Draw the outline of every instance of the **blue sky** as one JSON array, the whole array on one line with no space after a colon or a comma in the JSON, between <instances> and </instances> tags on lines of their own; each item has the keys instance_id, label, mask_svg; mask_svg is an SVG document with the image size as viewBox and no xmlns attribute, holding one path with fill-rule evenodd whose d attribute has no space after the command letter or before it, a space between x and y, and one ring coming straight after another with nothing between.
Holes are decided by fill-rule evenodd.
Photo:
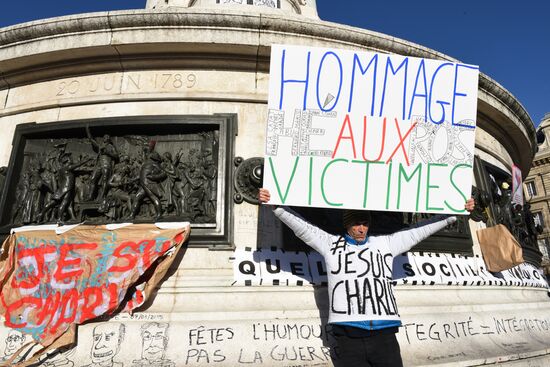
<instances>
[{"instance_id":1,"label":"blue sky","mask_svg":"<svg viewBox=\"0 0 550 367\"><path fill-rule=\"evenodd\" d=\"M497 81L520 100L537 126L545 113L550 111L550 1L546 0L464 0L458 2L435 0L400 0L384 1L362 0L317 0L320 17L326 20L381 32L432 48L467 63L479 65L481 71ZM0 16L0 27L37 19L69 14L97 11L145 8L145 0L56 0L52 1L36 0L20 0L4 4Z\"/></svg>"}]
</instances>

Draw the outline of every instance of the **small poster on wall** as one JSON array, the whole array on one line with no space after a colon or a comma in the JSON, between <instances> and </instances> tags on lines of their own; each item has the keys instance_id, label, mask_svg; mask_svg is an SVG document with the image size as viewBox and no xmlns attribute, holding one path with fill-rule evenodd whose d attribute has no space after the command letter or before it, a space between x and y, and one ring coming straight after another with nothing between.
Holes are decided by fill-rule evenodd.
<instances>
[{"instance_id":1,"label":"small poster on wall","mask_svg":"<svg viewBox=\"0 0 550 367\"><path fill-rule=\"evenodd\" d=\"M523 206L524 199L523 195L523 191L522 174L520 168L513 164L512 169L512 202Z\"/></svg>"}]
</instances>

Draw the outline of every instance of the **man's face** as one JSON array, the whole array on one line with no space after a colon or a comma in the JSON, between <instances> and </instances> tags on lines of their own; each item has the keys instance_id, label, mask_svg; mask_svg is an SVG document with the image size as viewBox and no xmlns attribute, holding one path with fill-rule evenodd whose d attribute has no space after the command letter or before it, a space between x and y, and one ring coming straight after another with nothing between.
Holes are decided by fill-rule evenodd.
<instances>
[{"instance_id":1,"label":"man's face","mask_svg":"<svg viewBox=\"0 0 550 367\"><path fill-rule=\"evenodd\" d=\"M157 325L153 324L143 331L142 336L142 358L149 360L159 360L164 358L165 348L167 335L166 334L166 327L160 327Z\"/></svg>"},{"instance_id":2,"label":"man's face","mask_svg":"<svg viewBox=\"0 0 550 367\"><path fill-rule=\"evenodd\" d=\"M8 336L5 341L6 345L4 352L5 356L9 356L13 354L20 348L23 346L25 340L25 336L21 333L19 331L13 330L9 332Z\"/></svg>"},{"instance_id":3,"label":"man's face","mask_svg":"<svg viewBox=\"0 0 550 367\"><path fill-rule=\"evenodd\" d=\"M363 241L366 239L369 227L369 226L368 222L358 222L360 223L355 223L348 227L347 230L348 234L355 240L359 242Z\"/></svg>"},{"instance_id":4,"label":"man's face","mask_svg":"<svg viewBox=\"0 0 550 367\"><path fill-rule=\"evenodd\" d=\"M93 336L93 344L91 352L92 362L95 363L103 363L109 361L111 361L118 351L120 331L118 326L106 324L100 324L94 329Z\"/></svg>"}]
</instances>

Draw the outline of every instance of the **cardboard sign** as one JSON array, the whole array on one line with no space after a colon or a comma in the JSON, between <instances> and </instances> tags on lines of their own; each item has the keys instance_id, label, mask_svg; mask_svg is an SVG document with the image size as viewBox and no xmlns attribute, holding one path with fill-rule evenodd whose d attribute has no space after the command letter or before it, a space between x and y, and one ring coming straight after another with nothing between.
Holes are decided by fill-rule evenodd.
<instances>
[{"instance_id":1,"label":"cardboard sign","mask_svg":"<svg viewBox=\"0 0 550 367\"><path fill-rule=\"evenodd\" d=\"M71 331L74 338L74 326L99 317L112 314L123 306L129 311L141 305L166 273L175 256L165 256L178 250L189 235L188 223L172 229L161 229L152 224L132 225L110 231L104 226L78 226L60 234L53 229L17 232L9 236L2 247L5 255L0 263L0 312L5 320L5 325L28 335L43 346L53 345L66 331ZM145 280L141 277L147 270L153 270Z\"/></svg>"},{"instance_id":2,"label":"cardboard sign","mask_svg":"<svg viewBox=\"0 0 550 367\"><path fill-rule=\"evenodd\" d=\"M477 107L478 67L459 63L375 53L299 46L273 45L272 50L265 152L264 187L270 190L273 204L321 207L440 213L464 213L464 202L470 197Z\"/></svg>"}]
</instances>

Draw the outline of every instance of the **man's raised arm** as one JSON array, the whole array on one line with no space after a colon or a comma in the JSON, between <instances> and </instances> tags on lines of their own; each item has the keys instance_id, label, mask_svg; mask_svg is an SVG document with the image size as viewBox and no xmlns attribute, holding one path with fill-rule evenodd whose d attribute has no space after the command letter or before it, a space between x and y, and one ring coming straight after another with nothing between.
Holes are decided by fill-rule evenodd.
<instances>
[{"instance_id":1,"label":"man's raised arm","mask_svg":"<svg viewBox=\"0 0 550 367\"><path fill-rule=\"evenodd\" d=\"M285 208L278 206L274 206L273 214L293 231L295 235L311 247L321 254L324 254L330 247L333 241L333 236L319 228L311 224ZM260 188L258 197L260 202L263 204L268 204L271 197L268 189Z\"/></svg>"}]
</instances>

